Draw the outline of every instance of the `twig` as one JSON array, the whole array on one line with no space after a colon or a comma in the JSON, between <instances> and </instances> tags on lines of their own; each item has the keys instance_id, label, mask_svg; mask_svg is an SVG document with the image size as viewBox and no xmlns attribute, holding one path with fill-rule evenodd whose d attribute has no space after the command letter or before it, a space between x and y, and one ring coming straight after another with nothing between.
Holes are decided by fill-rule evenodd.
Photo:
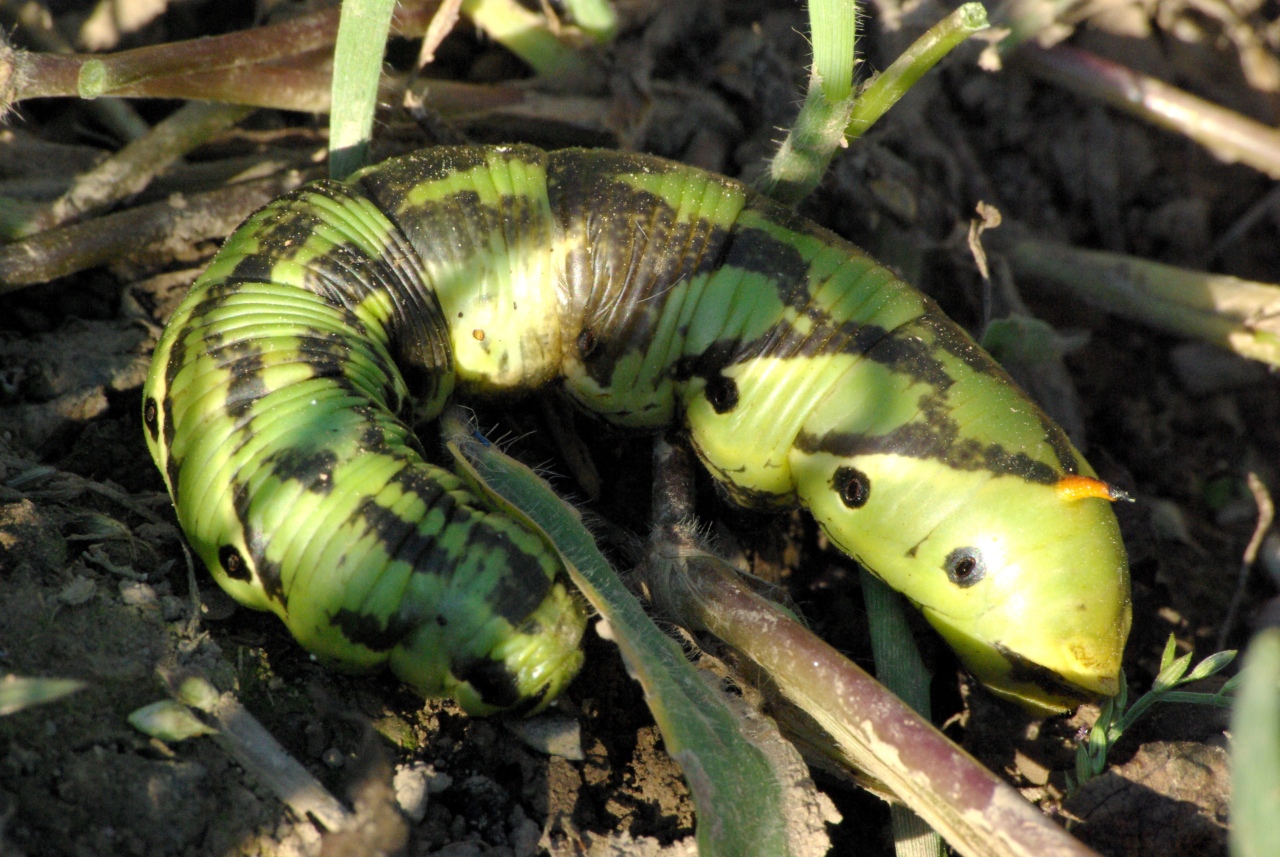
<instances>
[{"instance_id":1,"label":"twig","mask_svg":"<svg viewBox=\"0 0 1280 857\"><path fill-rule=\"evenodd\" d=\"M434 62L435 52L443 40L454 28L460 16L460 9L462 0L442 0L439 5L428 26L422 41L416 66L419 70Z\"/></svg>"},{"instance_id":2,"label":"twig","mask_svg":"<svg viewBox=\"0 0 1280 857\"><path fill-rule=\"evenodd\" d=\"M53 24L53 17L45 4L31 0L3 0L0 4L0 22L10 26L15 25L28 45L42 51L61 54L73 53L73 46ZM88 104L86 109L107 128L124 140L137 139L148 132L149 126L128 102L117 98L108 98ZM2 52L0 49L0 95L5 91ZM4 114L4 98L0 97L0 119ZM4 40L0 33L0 44Z\"/></svg>"},{"instance_id":3,"label":"twig","mask_svg":"<svg viewBox=\"0 0 1280 857\"><path fill-rule=\"evenodd\" d=\"M240 183L209 192L184 196L176 194L164 202L146 205L79 224L58 228L0 247L0 295L128 257L134 257L166 247L187 251L191 243L226 235L248 215L276 197L315 176L305 171L292 171L265 179Z\"/></svg>"},{"instance_id":4,"label":"twig","mask_svg":"<svg viewBox=\"0 0 1280 857\"><path fill-rule=\"evenodd\" d=\"M1034 73L1081 95L1101 100L1114 107L1150 123L1189 137L1207 148L1218 158L1228 163L1244 163L1274 178L1280 178L1280 132L1235 112L1199 98L1161 81L1082 50L1062 45L1046 50L1027 44L1016 55L1018 62Z\"/></svg>"},{"instance_id":5,"label":"twig","mask_svg":"<svg viewBox=\"0 0 1280 857\"><path fill-rule=\"evenodd\" d=\"M180 544L184 556L187 573L191 614L186 625L185 633L187 637L194 638L201 622L201 613L202 605L194 562L190 551L184 540Z\"/></svg>"},{"instance_id":6,"label":"twig","mask_svg":"<svg viewBox=\"0 0 1280 857\"><path fill-rule=\"evenodd\" d=\"M175 677L165 676L174 699L206 713L217 731L212 736L219 746L253 777L302 818L313 818L329 831L341 830L350 825L353 815L256 720L231 693L218 694L203 678L188 677L179 684Z\"/></svg>"},{"instance_id":7,"label":"twig","mask_svg":"<svg viewBox=\"0 0 1280 857\"><path fill-rule=\"evenodd\" d=\"M42 97L93 97L108 94L136 97L176 97L232 101L220 96L216 76L234 77L237 86L226 91L250 90L258 94L257 98L233 102L258 106L272 97L271 88L281 81L265 80L255 87L253 77L271 64L301 59L304 67L312 61L304 55L333 47L339 12L336 8L284 22L218 36L163 44L103 55L33 53L14 49L0 37L0 114L26 99ZM435 9L434 0L426 0L418 5L398 7L391 29L398 35L421 35Z\"/></svg>"},{"instance_id":8,"label":"twig","mask_svg":"<svg viewBox=\"0 0 1280 857\"><path fill-rule=\"evenodd\" d=\"M92 169L77 177L70 189L17 231L19 235L31 235L79 219L82 215L101 210L144 189L154 177L194 148L247 116L251 109L238 106L196 102L185 105L155 126L150 133L132 142Z\"/></svg>"},{"instance_id":9,"label":"twig","mask_svg":"<svg viewBox=\"0 0 1280 857\"><path fill-rule=\"evenodd\" d=\"M1224 275L1190 270L1120 254L1082 250L1045 241L1023 239L1016 242L1007 256L1018 277L1039 279L1065 287L1087 301L1115 313L1184 336L1195 337L1254 360L1280 366L1280 287Z\"/></svg>"},{"instance_id":10,"label":"twig","mask_svg":"<svg viewBox=\"0 0 1280 857\"><path fill-rule=\"evenodd\" d=\"M1266 486L1254 472L1249 471L1246 478L1248 486L1254 498L1258 513L1255 529L1242 557L1235 590L1217 640L1217 649L1225 649L1227 640L1235 624L1245 595L1250 571L1257 558L1258 551L1274 520L1274 503Z\"/></svg>"}]
</instances>

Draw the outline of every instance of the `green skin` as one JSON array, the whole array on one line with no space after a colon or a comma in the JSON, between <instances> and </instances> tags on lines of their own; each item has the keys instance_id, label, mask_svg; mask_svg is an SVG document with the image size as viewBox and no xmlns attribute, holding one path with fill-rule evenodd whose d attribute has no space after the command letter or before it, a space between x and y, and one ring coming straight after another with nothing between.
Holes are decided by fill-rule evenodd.
<instances>
[{"instance_id":1,"label":"green skin","mask_svg":"<svg viewBox=\"0 0 1280 857\"><path fill-rule=\"evenodd\" d=\"M571 680L579 665L584 613L549 548L515 522L486 507L455 475L425 462L409 425L435 419L452 392L488 396L528 393L556 380L583 408L623 427L653 429L682 421L705 464L737 502L758 507L805 506L835 543L920 607L978 678L998 693L1045 712L1115 692L1130 616L1127 562L1114 516L1106 499L1068 499L1056 488L1065 477L1094 475L1063 434L937 306L852 245L729 179L652 157L601 151L546 152L521 146L436 148L382 163L347 180L309 185L268 205L235 233L172 318L157 348L143 398L148 443L170 489L184 533L223 587L244 605L276 612L305 647L338 666L358 671L386 665L425 695L454 695L470 712L541 708Z\"/></svg>"}]
</instances>

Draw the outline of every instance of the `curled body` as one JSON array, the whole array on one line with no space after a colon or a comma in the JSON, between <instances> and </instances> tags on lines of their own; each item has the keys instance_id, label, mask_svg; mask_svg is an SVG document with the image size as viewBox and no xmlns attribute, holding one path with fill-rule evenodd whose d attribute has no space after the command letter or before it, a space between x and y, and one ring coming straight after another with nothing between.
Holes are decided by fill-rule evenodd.
<instances>
[{"instance_id":1,"label":"curled body","mask_svg":"<svg viewBox=\"0 0 1280 857\"><path fill-rule=\"evenodd\" d=\"M583 408L621 427L650 430L681 422L702 460L734 501L762 509L803 505L835 543L919 607L977 677L998 693L1045 711L1115 692L1130 616L1127 563L1106 489L1065 436L934 303L849 243L724 177L641 154L512 146L432 148L365 169L345 181L310 184L268 205L234 233L165 328L144 391L145 434L188 539L222 586L241 603L278 614L304 647L348 670L386 666L426 695L454 695L470 712L539 708L563 689L580 665L584 611L550 549L515 522L489 509L453 474L427 462L411 427L436 418L450 395L523 395L556 383Z\"/></svg>"}]
</instances>

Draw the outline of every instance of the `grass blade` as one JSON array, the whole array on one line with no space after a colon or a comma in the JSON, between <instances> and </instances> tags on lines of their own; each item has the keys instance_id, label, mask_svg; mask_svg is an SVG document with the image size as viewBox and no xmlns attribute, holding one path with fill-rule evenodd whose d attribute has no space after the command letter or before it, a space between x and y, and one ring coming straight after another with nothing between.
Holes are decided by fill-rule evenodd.
<instances>
[{"instance_id":1,"label":"grass blade","mask_svg":"<svg viewBox=\"0 0 1280 857\"><path fill-rule=\"evenodd\" d=\"M574 582L606 622L631 672L641 684L670 754L683 769L698 812L697 838L700 855L783 855L791 852L786 840L784 799L768 759L743 733L743 725L722 698L689 662L675 641L661 632L602 556L575 511L564 503L532 470L506 457L474 431L456 408L448 411L441 424L451 453L477 486L506 512L539 529L559 551Z\"/></svg>"},{"instance_id":2,"label":"grass blade","mask_svg":"<svg viewBox=\"0 0 1280 857\"><path fill-rule=\"evenodd\" d=\"M341 180L365 164L370 141L385 48L396 0L347 0L343 3L335 50L330 123L330 177Z\"/></svg>"},{"instance_id":3,"label":"grass blade","mask_svg":"<svg viewBox=\"0 0 1280 857\"><path fill-rule=\"evenodd\" d=\"M1276 842L1280 842L1280 628L1270 627L1258 633L1247 652L1243 669L1244 677L1232 719L1233 761L1230 849L1233 857L1262 857L1275 853Z\"/></svg>"}]
</instances>

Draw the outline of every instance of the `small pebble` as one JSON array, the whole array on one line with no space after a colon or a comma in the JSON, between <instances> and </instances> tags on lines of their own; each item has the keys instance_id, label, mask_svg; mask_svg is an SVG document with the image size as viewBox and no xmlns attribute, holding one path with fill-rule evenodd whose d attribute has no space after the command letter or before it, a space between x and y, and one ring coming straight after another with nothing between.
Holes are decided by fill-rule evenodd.
<instances>
[{"instance_id":1,"label":"small pebble","mask_svg":"<svg viewBox=\"0 0 1280 857\"><path fill-rule=\"evenodd\" d=\"M160 598L160 607L163 619L167 622L171 622L176 621L184 616L186 612L186 600L172 595L167 595Z\"/></svg>"},{"instance_id":2,"label":"small pebble","mask_svg":"<svg viewBox=\"0 0 1280 857\"><path fill-rule=\"evenodd\" d=\"M158 607L158 598L153 587L146 583L124 580L119 583L120 594L123 602L130 607L149 608Z\"/></svg>"},{"instance_id":3,"label":"small pebble","mask_svg":"<svg viewBox=\"0 0 1280 857\"><path fill-rule=\"evenodd\" d=\"M409 765L399 765L393 779L393 784L396 800L403 814L415 823L421 822L426 814L428 804L429 788L434 771L426 763L418 762Z\"/></svg>"},{"instance_id":4,"label":"small pebble","mask_svg":"<svg viewBox=\"0 0 1280 857\"><path fill-rule=\"evenodd\" d=\"M323 763L331 768L337 769L342 767L345 761L343 753L336 748L330 748L323 753L322 758Z\"/></svg>"},{"instance_id":5,"label":"small pebble","mask_svg":"<svg viewBox=\"0 0 1280 857\"><path fill-rule=\"evenodd\" d=\"M535 857L539 852L539 842L541 838L541 829L537 823L523 816L523 813L518 806L514 812L511 826L510 843L515 857ZM520 816L519 820L514 819L517 814Z\"/></svg>"},{"instance_id":6,"label":"small pebble","mask_svg":"<svg viewBox=\"0 0 1280 857\"><path fill-rule=\"evenodd\" d=\"M58 592L58 600L69 606L77 606L85 603L93 598L96 593L96 585L92 579L78 574Z\"/></svg>"},{"instance_id":7,"label":"small pebble","mask_svg":"<svg viewBox=\"0 0 1280 857\"><path fill-rule=\"evenodd\" d=\"M547 755L561 756L571 761L581 761L586 758L582 747L580 725L577 719L556 713L547 713L528 719L506 722L506 728L530 748Z\"/></svg>"},{"instance_id":8,"label":"small pebble","mask_svg":"<svg viewBox=\"0 0 1280 857\"><path fill-rule=\"evenodd\" d=\"M452 786L453 778L449 774L437 772L428 780L428 790L430 794L438 794L447 790Z\"/></svg>"}]
</instances>

